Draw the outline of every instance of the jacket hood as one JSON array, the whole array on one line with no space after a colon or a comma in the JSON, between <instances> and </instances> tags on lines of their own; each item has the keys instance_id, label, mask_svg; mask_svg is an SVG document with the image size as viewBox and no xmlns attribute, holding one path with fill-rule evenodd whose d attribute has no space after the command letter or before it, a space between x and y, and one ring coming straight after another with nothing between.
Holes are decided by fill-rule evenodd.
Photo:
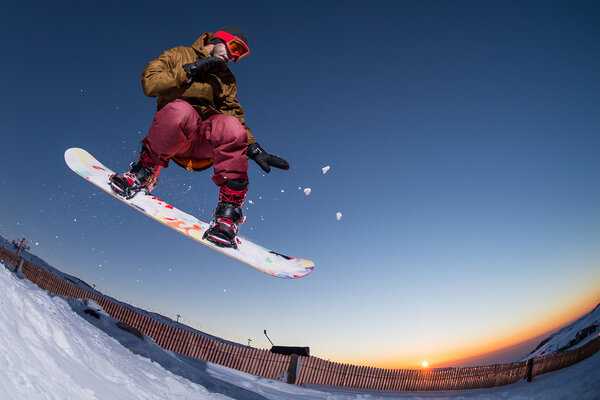
<instances>
[{"instance_id":1,"label":"jacket hood","mask_svg":"<svg viewBox=\"0 0 600 400\"><path fill-rule=\"evenodd\" d=\"M206 32L193 43L191 47L198 53L203 54L207 56L209 55L207 51L205 50L205 46L209 43L213 35L213 33Z\"/></svg>"}]
</instances>

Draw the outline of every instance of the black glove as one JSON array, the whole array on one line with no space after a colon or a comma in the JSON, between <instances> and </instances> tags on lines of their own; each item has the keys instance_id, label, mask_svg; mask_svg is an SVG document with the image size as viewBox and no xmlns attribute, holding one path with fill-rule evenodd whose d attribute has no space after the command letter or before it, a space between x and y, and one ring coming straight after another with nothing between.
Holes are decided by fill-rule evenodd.
<instances>
[{"instance_id":1,"label":"black glove","mask_svg":"<svg viewBox=\"0 0 600 400\"><path fill-rule=\"evenodd\" d=\"M189 78L194 79L202 74L209 73L220 70L226 70L226 62L222 58L216 57L207 57L205 58L200 58L197 60L195 62L183 65L183 68L187 74Z\"/></svg>"},{"instance_id":2,"label":"black glove","mask_svg":"<svg viewBox=\"0 0 600 400\"><path fill-rule=\"evenodd\" d=\"M253 143L248 145L247 156L251 159L255 161L266 173L269 173L271 169L270 166L286 170L289 170L289 166L288 162L281 158L277 156L271 155L264 151L258 143Z\"/></svg>"}]
</instances>

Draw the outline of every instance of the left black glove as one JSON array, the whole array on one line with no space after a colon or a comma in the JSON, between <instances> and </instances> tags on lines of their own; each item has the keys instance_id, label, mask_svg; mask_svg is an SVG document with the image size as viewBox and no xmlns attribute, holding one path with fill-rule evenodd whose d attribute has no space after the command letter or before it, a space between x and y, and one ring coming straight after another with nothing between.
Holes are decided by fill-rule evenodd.
<instances>
[{"instance_id":1,"label":"left black glove","mask_svg":"<svg viewBox=\"0 0 600 400\"><path fill-rule=\"evenodd\" d=\"M272 155L264 151L261 146L257 143L253 143L248 145L247 156L254 161L268 174L271 170L271 166L275 167L280 169L289 170L289 163L283 159L277 156Z\"/></svg>"}]
</instances>

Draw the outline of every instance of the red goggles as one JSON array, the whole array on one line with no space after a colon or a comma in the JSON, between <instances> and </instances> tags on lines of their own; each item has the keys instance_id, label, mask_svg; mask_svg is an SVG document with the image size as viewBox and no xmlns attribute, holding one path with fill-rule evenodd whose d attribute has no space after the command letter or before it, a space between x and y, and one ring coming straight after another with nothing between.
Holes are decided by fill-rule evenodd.
<instances>
[{"instance_id":1,"label":"red goggles","mask_svg":"<svg viewBox=\"0 0 600 400\"><path fill-rule=\"evenodd\" d=\"M218 31L212 36L220 39L224 41L230 53L233 57L234 64L236 62L250 53L249 48L245 42L236 36L230 34L224 31Z\"/></svg>"}]
</instances>

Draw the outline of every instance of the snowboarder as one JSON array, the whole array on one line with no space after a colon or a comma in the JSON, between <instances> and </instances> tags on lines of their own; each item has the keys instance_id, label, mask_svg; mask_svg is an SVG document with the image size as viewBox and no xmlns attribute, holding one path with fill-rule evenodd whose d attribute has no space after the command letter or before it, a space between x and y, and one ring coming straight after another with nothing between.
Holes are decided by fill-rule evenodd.
<instances>
[{"instance_id":1,"label":"snowboarder","mask_svg":"<svg viewBox=\"0 0 600 400\"><path fill-rule=\"evenodd\" d=\"M190 47L175 47L164 52L157 58L149 62L142 74L143 91L147 96L158 97L156 114L147 135L143 140L139 160L131 164L131 171L112 175L110 183L112 189L122 197L130 198L140 191L150 192L156 185L160 170L168 166L170 160L191 171L200 171L213 166L214 172L211 178L216 185L220 187L219 198L210 227L203 237L221 247L236 247L235 238L242 219L242 208L248 188L248 164L247 157L253 160L266 172L270 172L271 166L287 170L290 166L284 159L267 153L257 142L246 125L243 110L237 99L236 79L227 66L230 61L236 62L250 53L247 35L239 27L227 26L214 33L205 33Z\"/></svg>"}]
</instances>

